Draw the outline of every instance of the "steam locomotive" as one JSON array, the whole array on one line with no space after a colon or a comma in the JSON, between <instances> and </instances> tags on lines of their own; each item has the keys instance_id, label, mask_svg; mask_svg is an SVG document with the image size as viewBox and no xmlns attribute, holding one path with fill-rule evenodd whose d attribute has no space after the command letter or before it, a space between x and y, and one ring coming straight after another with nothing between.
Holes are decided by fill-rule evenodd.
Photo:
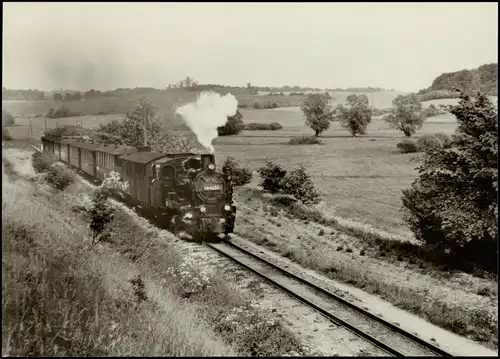
<instances>
[{"instance_id":1,"label":"steam locomotive","mask_svg":"<svg viewBox=\"0 0 500 359\"><path fill-rule=\"evenodd\" d=\"M87 176L97 181L101 181L113 171L119 173L123 181L128 183L128 189L122 194L128 202L158 216L169 223L176 233L184 231L201 241L221 234L228 235L233 232L236 214L236 207L233 202L233 190L231 179L215 169L215 159L213 154L178 153L162 153L150 151L149 147L139 147L97 144L77 138L55 138L42 136L42 151L50 153L71 168L81 171Z\"/></svg>"}]
</instances>

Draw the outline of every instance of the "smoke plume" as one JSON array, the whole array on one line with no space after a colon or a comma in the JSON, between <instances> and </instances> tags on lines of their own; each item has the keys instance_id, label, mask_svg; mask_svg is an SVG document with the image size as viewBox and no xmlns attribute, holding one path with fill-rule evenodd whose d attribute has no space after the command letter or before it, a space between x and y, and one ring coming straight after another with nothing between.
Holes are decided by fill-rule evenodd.
<instances>
[{"instance_id":1,"label":"smoke plume","mask_svg":"<svg viewBox=\"0 0 500 359\"><path fill-rule=\"evenodd\" d=\"M217 128L226 124L228 117L236 115L238 102L236 98L230 93L223 96L217 93L209 92L202 92L199 96L196 102L190 103L176 109L176 113L180 115L187 125L193 132L196 136L199 143L210 150L210 154L214 152L214 148L212 144L213 140L218 136Z\"/></svg>"}]
</instances>

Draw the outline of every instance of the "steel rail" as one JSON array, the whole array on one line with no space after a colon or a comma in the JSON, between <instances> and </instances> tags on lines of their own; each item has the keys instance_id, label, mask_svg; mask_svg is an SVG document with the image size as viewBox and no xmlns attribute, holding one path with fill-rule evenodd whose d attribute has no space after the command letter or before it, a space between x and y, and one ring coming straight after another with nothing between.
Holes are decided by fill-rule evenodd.
<instances>
[{"instance_id":1,"label":"steel rail","mask_svg":"<svg viewBox=\"0 0 500 359\"><path fill-rule=\"evenodd\" d=\"M440 348L416 336L393 324L359 307L339 296L301 277L294 274L263 258L231 242L226 241L224 244L231 247L285 275L301 283L355 311L383 325L393 331L418 344L428 350L440 356L450 357L453 356ZM328 318L338 323L358 335L369 341L376 346L391 354L398 356L405 356L384 343L330 313L329 312L283 286L259 271L239 261L210 243L204 243L209 247L263 278L275 286L291 295L300 301L313 308Z\"/></svg>"}]
</instances>

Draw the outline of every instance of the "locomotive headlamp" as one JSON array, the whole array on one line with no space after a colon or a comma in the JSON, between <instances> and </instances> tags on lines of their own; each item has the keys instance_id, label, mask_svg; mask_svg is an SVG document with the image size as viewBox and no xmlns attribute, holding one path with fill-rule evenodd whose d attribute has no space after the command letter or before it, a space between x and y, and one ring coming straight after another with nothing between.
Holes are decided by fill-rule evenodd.
<instances>
[{"instance_id":1,"label":"locomotive headlamp","mask_svg":"<svg viewBox=\"0 0 500 359\"><path fill-rule=\"evenodd\" d=\"M209 164L208 167L209 170L213 171L215 169L215 165L213 164Z\"/></svg>"},{"instance_id":2,"label":"locomotive headlamp","mask_svg":"<svg viewBox=\"0 0 500 359\"><path fill-rule=\"evenodd\" d=\"M231 206L229 204L225 204L224 209L224 210L229 211L231 210Z\"/></svg>"},{"instance_id":3,"label":"locomotive headlamp","mask_svg":"<svg viewBox=\"0 0 500 359\"><path fill-rule=\"evenodd\" d=\"M207 212L206 211L206 207L204 206L200 206L200 211L203 213Z\"/></svg>"}]
</instances>

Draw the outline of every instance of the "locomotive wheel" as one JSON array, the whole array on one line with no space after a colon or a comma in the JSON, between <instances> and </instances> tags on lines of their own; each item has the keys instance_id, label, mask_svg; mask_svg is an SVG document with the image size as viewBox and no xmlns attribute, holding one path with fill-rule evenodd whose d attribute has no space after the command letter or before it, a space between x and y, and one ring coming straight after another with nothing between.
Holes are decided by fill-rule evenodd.
<instances>
[{"instance_id":1,"label":"locomotive wheel","mask_svg":"<svg viewBox=\"0 0 500 359\"><path fill-rule=\"evenodd\" d=\"M216 233L208 232L197 232L196 239L196 240L201 243L206 242L216 242L220 239Z\"/></svg>"},{"instance_id":2,"label":"locomotive wheel","mask_svg":"<svg viewBox=\"0 0 500 359\"><path fill-rule=\"evenodd\" d=\"M173 216L171 221L173 233L178 237L180 237L182 230L182 224L179 216L178 215L174 215L176 216Z\"/></svg>"},{"instance_id":3,"label":"locomotive wheel","mask_svg":"<svg viewBox=\"0 0 500 359\"><path fill-rule=\"evenodd\" d=\"M206 241L206 237L207 237L205 232L197 231L195 234L194 238L196 242L200 243L204 243L202 242Z\"/></svg>"}]
</instances>

